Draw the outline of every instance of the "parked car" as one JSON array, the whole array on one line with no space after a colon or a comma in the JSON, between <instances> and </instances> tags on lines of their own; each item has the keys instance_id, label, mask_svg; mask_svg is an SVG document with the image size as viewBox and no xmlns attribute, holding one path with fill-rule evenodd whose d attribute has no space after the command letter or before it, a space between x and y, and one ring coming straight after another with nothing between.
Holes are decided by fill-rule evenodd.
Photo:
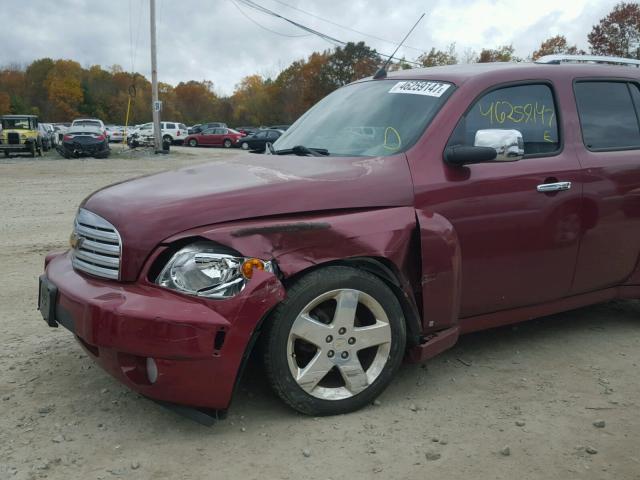
<instances>
[{"instance_id":1,"label":"parked car","mask_svg":"<svg viewBox=\"0 0 640 480\"><path fill-rule=\"evenodd\" d=\"M9 157L11 153L29 153L31 157L35 157L36 153L41 157L43 148L41 134L39 130L39 126L38 117L34 115L5 115L0 117L1 132L0 135L0 151L4 152L5 157Z\"/></svg>"},{"instance_id":2,"label":"parked car","mask_svg":"<svg viewBox=\"0 0 640 480\"><path fill-rule=\"evenodd\" d=\"M58 145L62 144L63 140L64 132L68 131L68 127L62 124L55 124L53 125L55 137L56 139L55 144Z\"/></svg>"},{"instance_id":3,"label":"parked car","mask_svg":"<svg viewBox=\"0 0 640 480\"><path fill-rule=\"evenodd\" d=\"M161 122L162 139L174 143L183 143L185 138L187 137L187 129L185 125L177 122ZM131 133L131 140L137 139L139 143L144 144L153 143L154 131L154 124L151 122L136 127Z\"/></svg>"},{"instance_id":4,"label":"parked car","mask_svg":"<svg viewBox=\"0 0 640 480\"><path fill-rule=\"evenodd\" d=\"M190 135L196 133L197 133L195 129L199 127L202 124L196 124L187 128L187 134Z\"/></svg>"},{"instance_id":5,"label":"parked car","mask_svg":"<svg viewBox=\"0 0 640 480\"><path fill-rule=\"evenodd\" d=\"M124 126L114 125L108 125L104 128L106 128L108 140L113 143L118 142L122 142L124 138L125 128Z\"/></svg>"},{"instance_id":6,"label":"parked car","mask_svg":"<svg viewBox=\"0 0 640 480\"><path fill-rule=\"evenodd\" d=\"M51 143L52 149L57 143L57 135L55 134L55 130L53 124L49 123L45 123L41 125L43 125L45 129L50 140L50 145Z\"/></svg>"},{"instance_id":7,"label":"parked car","mask_svg":"<svg viewBox=\"0 0 640 480\"><path fill-rule=\"evenodd\" d=\"M57 147L59 154L66 158L79 158L83 157L106 158L110 155L110 150L108 138L102 129L94 125L87 125L81 124L74 126L73 124L64 135L62 144Z\"/></svg>"},{"instance_id":8,"label":"parked car","mask_svg":"<svg viewBox=\"0 0 640 480\"><path fill-rule=\"evenodd\" d=\"M49 133L42 122L38 124L38 129L40 141L42 146L42 150L45 152L49 151L52 147L52 142Z\"/></svg>"},{"instance_id":9,"label":"parked car","mask_svg":"<svg viewBox=\"0 0 640 480\"><path fill-rule=\"evenodd\" d=\"M236 145L243 136L241 133L235 130L227 128L211 128L196 134L190 135L185 139L185 143L191 147L202 146L221 146L228 148Z\"/></svg>"},{"instance_id":10,"label":"parked car","mask_svg":"<svg viewBox=\"0 0 640 480\"><path fill-rule=\"evenodd\" d=\"M74 129L78 127L92 127L99 128L107 138L108 136L107 131L105 126L102 120L98 119L88 118L82 118L74 120L69 127L70 129Z\"/></svg>"},{"instance_id":11,"label":"parked car","mask_svg":"<svg viewBox=\"0 0 640 480\"><path fill-rule=\"evenodd\" d=\"M48 254L40 284L40 310L48 325L69 328L90 356L103 368L131 388L158 400L225 411L254 346L259 345L266 377L276 392L290 407L309 415L342 414L370 404L391 382L403 360L424 361L455 345L459 335L618 298L640 298L640 156L639 68L562 62L564 58L600 61L598 57L552 56L527 64L476 64L396 71L343 86L319 102L274 143L274 155L248 156L147 176L103 188L84 200L77 215L69 252Z\"/></svg>"},{"instance_id":12,"label":"parked car","mask_svg":"<svg viewBox=\"0 0 640 480\"><path fill-rule=\"evenodd\" d=\"M242 127L238 127L234 128L241 133L245 136L255 133L260 129L258 127L248 126L243 126Z\"/></svg>"},{"instance_id":13,"label":"parked car","mask_svg":"<svg viewBox=\"0 0 640 480\"><path fill-rule=\"evenodd\" d=\"M268 142L272 143L276 141L284 132L280 130L273 130L268 129L264 130L261 130L253 134L243 137L238 143L242 149L258 152L264 152Z\"/></svg>"},{"instance_id":14,"label":"parked car","mask_svg":"<svg viewBox=\"0 0 640 480\"><path fill-rule=\"evenodd\" d=\"M161 122L161 127L163 135L163 140L171 140L172 143L177 144L183 144L185 139L188 134L188 129L184 124L176 122Z\"/></svg>"},{"instance_id":15,"label":"parked car","mask_svg":"<svg viewBox=\"0 0 640 480\"><path fill-rule=\"evenodd\" d=\"M222 122L208 122L210 123L199 124L195 125L188 130L189 135L195 134L200 132L206 130L213 128L228 128L227 124Z\"/></svg>"}]
</instances>

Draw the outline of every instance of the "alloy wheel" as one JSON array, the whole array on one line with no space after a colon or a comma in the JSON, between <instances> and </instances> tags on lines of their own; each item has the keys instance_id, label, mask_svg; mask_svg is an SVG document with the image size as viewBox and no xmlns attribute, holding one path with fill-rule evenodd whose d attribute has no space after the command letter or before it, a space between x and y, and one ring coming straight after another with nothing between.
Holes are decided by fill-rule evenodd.
<instances>
[{"instance_id":1,"label":"alloy wheel","mask_svg":"<svg viewBox=\"0 0 640 480\"><path fill-rule=\"evenodd\" d=\"M352 397L363 391L375 381L383 370L389 359L392 335L388 317L380 303L371 296L359 290L347 289L328 291L314 299L299 313L290 330L287 343L287 354L289 371L299 386L310 395L323 400L340 400Z\"/></svg>"}]
</instances>

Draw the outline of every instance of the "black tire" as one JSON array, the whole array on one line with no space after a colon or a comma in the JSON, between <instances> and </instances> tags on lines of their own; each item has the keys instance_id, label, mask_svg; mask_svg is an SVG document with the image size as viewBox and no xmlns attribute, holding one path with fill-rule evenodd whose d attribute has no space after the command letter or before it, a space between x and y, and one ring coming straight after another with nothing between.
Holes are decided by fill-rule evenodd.
<instances>
[{"instance_id":1,"label":"black tire","mask_svg":"<svg viewBox=\"0 0 640 480\"><path fill-rule=\"evenodd\" d=\"M232 145L232 143L230 139L225 139L223 143L223 147L226 148L230 148Z\"/></svg>"},{"instance_id":2,"label":"black tire","mask_svg":"<svg viewBox=\"0 0 640 480\"><path fill-rule=\"evenodd\" d=\"M241 145L240 145L243 150L249 150L249 148L250 148L248 143L246 142L242 142Z\"/></svg>"},{"instance_id":3,"label":"black tire","mask_svg":"<svg viewBox=\"0 0 640 480\"><path fill-rule=\"evenodd\" d=\"M164 135L163 137L163 141L166 142L172 143L173 141L172 137L169 135Z\"/></svg>"},{"instance_id":4,"label":"black tire","mask_svg":"<svg viewBox=\"0 0 640 480\"><path fill-rule=\"evenodd\" d=\"M188 143L189 146L192 147L197 147L198 145L198 144L197 140L193 139L190 139Z\"/></svg>"},{"instance_id":5,"label":"black tire","mask_svg":"<svg viewBox=\"0 0 640 480\"><path fill-rule=\"evenodd\" d=\"M267 321L263 335L264 349L264 364L269 381L272 387L282 400L294 409L308 415L318 416L342 414L357 410L370 403L388 386L400 366L405 352L406 338L406 326L401 306L394 294L383 281L374 275L364 271L342 266L332 266L316 270L300 278L288 289L286 299L277 306ZM358 393L346 398L335 400L319 398L304 390L295 379L290 369L287 351L290 332L299 314L313 301L323 294L341 289L358 290L373 298L382 308L387 316L391 339L388 355L384 364L375 380ZM329 373L339 374L336 366ZM318 384L329 378L327 374ZM319 347L316 353L321 352Z\"/></svg>"},{"instance_id":6,"label":"black tire","mask_svg":"<svg viewBox=\"0 0 640 480\"><path fill-rule=\"evenodd\" d=\"M34 142L30 143L29 151L32 158L35 158L36 154L36 146Z\"/></svg>"}]
</instances>

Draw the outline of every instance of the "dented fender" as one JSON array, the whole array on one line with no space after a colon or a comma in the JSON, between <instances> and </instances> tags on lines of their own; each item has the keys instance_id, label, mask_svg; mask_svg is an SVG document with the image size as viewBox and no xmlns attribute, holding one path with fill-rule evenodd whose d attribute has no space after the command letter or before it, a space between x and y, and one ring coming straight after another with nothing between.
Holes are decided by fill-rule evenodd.
<instances>
[{"instance_id":1,"label":"dented fender","mask_svg":"<svg viewBox=\"0 0 640 480\"><path fill-rule=\"evenodd\" d=\"M417 211L412 207L395 207L341 212L319 212L274 218L239 221L190 230L165 240L165 244L191 237L204 238L236 250L245 256L275 261L282 276L286 280L322 264L350 262L359 268L367 268L366 260L373 259L393 274L396 291L405 303L403 307L405 316L413 318L418 326L410 332L420 335L448 328L457 323L460 305L460 249L456 233L450 222L439 214Z\"/></svg>"},{"instance_id":2,"label":"dented fender","mask_svg":"<svg viewBox=\"0 0 640 480\"><path fill-rule=\"evenodd\" d=\"M234 249L246 256L276 260L279 269L285 278L291 277L313 266L333 261L356 257L376 257L386 259L394 265L399 273L404 271L410 253L411 238L416 228L415 211L411 206L349 212L316 213L277 218L236 222L191 230L169 239L165 243L170 243L184 237L202 237Z\"/></svg>"}]
</instances>

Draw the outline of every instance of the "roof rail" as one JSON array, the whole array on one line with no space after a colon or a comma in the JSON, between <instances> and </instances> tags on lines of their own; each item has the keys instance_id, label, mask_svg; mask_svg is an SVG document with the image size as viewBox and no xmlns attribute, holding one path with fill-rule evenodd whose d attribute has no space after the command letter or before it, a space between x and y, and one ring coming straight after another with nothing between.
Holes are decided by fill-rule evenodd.
<instances>
[{"instance_id":1,"label":"roof rail","mask_svg":"<svg viewBox=\"0 0 640 480\"><path fill-rule=\"evenodd\" d=\"M554 55L548 55L538 58L534 63L543 64L560 64L564 62L579 62L602 63L608 63L640 66L640 60L636 59L618 57L608 56L584 55L574 55L556 54Z\"/></svg>"}]
</instances>

